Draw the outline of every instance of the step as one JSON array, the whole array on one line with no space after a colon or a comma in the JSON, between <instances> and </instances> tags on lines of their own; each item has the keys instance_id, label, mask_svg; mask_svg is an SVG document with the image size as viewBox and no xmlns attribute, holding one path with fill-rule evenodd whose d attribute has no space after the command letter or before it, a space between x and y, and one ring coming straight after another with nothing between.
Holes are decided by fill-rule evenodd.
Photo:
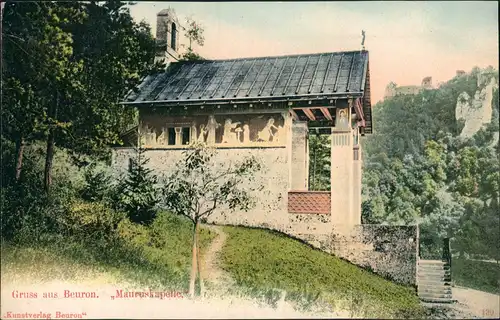
<instances>
[{"instance_id":1,"label":"step","mask_svg":"<svg viewBox=\"0 0 500 320\"><path fill-rule=\"evenodd\" d=\"M451 283L452 281L451 277L449 276L429 276L425 277L418 277L417 279L417 283L422 283L420 282L429 283L433 283L431 282L437 283L435 282L442 283Z\"/></svg>"},{"instance_id":2,"label":"step","mask_svg":"<svg viewBox=\"0 0 500 320\"><path fill-rule=\"evenodd\" d=\"M454 301L453 299L443 298L428 298L420 297L420 300L424 302L433 303L453 303Z\"/></svg>"},{"instance_id":3,"label":"step","mask_svg":"<svg viewBox=\"0 0 500 320\"><path fill-rule=\"evenodd\" d=\"M423 288L436 288L451 289L452 287L451 285L445 284L436 284L422 283L418 283L417 286Z\"/></svg>"},{"instance_id":4,"label":"step","mask_svg":"<svg viewBox=\"0 0 500 320\"><path fill-rule=\"evenodd\" d=\"M451 272L450 272L446 270L419 270L418 272L418 276L424 276L428 275L431 276L436 275L440 276L451 275Z\"/></svg>"},{"instance_id":5,"label":"step","mask_svg":"<svg viewBox=\"0 0 500 320\"><path fill-rule=\"evenodd\" d=\"M441 285L447 286L451 286L451 281L439 280L430 279L422 278L423 279L418 279L417 284L420 285L428 285L443 286Z\"/></svg>"},{"instance_id":6,"label":"step","mask_svg":"<svg viewBox=\"0 0 500 320\"><path fill-rule=\"evenodd\" d=\"M424 299L451 299L452 297L452 295L450 294L442 294L424 293L420 293L418 294L419 298Z\"/></svg>"},{"instance_id":7,"label":"step","mask_svg":"<svg viewBox=\"0 0 500 320\"><path fill-rule=\"evenodd\" d=\"M449 285L445 285L441 284L435 285L423 284L419 283L417 287L419 288L426 289L434 289L451 290L452 287Z\"/></svg>"},{"instance_id":8,"label":"step","mask_svg":"<svg viewBox=\"0 0 500 320\"><path fill-rule=\"evenodd\" d=\"M419 268L418 270L418 274L430 274L443 273L450 274L451 272L451 270L449 269L427 269Z\"/></svg>"},{"instance_id":9,"label":"step","mask_svg":"<svg viewBox=\"0 0 500 320\"><path fill-rule=\"evenodd\" d=\"M451 284L451 277L449 276L445 276L434 275L430 276L421 276L417 278L417 283L424 282L422 283L427 283L432 284L430 283L439 284Z\"/></svg>"},{"instance_id":10,"label":"step","mask_svg":"<svg viewBox=\"0 0 500 320\"><path fill-rule=\"evenodd\" d=\"M451 287L450 289L442 288L423 288L419 287L418 290L418 294L447 294L451 295L452 293Z\"/></svg>"},{"instance_id":11,"label":"step","mask_svg":"<svg viewBox=\"0 0 500 320\"><path fill-rule=\"evenodd\" d=\"M447 292L451 292L451 289L453 289L449 286L425 286L419 285L418 288L419 291L430 291Z\"/></svg>"},{"instance_id":12,"label":"step","mask_svg":"<svg viewBox=\"0 0 500 320\"><path fill-rule=\"evenodd\" d=\"M446 261L438 260L425 260L419 259L421 260L418 260L419 265L443 265L448 263Z\"/></svg>"},{"instance_id":13,"label":"step","mask_svg":"<svg viewBox=\"0 0 500 320\"><path fill-rule=\"evenodd\" d=\"M425 264L423 265L419 265L419 269L424 270L430 269L433 270L449 270L450 268L450 266L448 265L433 265Z\"/></svg>"},{"instance_id":14,"label":"step","mask_svg":"<svg viewBox=\"0 0 500 320\"><path fill-rule=\"evenodd\" d=\"M449 274L452 272L448 269L429 269L431 268L425 269L419 268L418 270L418 274L433 274L440 273L445 274Z\"/></svg>"},{"instance_id":15,"label":"step","mask_svg":"<svg viewBox=\"0 0 500 320\"><path fill-rule=\"evenodd\" d=\"M422 282L420 281L427 282L437 282L442 283L451 282L451 278L449 275L447 276L440 275L442 276L436 275L432 275L434 276L421 276L417 278L417 282Z\"/></svg>"}]
</instances>

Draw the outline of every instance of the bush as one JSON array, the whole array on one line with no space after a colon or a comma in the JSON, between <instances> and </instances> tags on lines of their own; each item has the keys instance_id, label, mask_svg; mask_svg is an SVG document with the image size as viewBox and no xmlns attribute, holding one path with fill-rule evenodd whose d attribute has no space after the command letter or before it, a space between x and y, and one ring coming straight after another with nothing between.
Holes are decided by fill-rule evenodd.
<instances>
[{"instance_id":1,"label":"bush","mask_svg":"<svg viewBox=\"0 0 500 320\"><path fill-rule=\"evenodd\" d=\"M136 248L143 248L151 243L151 238L150 234L149 229L144 226L132 222L128 219L123 219L118 225L117 231L118 237L124 241L124 242L129 244Z\"/></svg>"},{"instance_id":2,"label":"bush","mask_svg":"<svg viewBox=\"0 0 500 320\"><path fill-rule=\"evenodd\" d=\"M126 218L125 214L107 207L105 203L96 202L92 203L79 200L72 203L66 212L67 213L66 217L63 221L65 229L69 231L73 235L83 238L106 239L112 237L117 229L120 222Z\"/></svg>"}]
</instances>

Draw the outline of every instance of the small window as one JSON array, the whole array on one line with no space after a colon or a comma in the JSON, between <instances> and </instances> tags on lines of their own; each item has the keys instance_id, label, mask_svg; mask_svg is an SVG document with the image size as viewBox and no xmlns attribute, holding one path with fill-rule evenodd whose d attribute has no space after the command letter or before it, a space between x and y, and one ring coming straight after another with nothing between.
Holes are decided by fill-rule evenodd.
<instances>
[{"instance_id":1,"label":"small window","mask_svg":"<svg viewBox=\"0 0 500 320\"><path fill-rule=\"evenodd\" d=\"M176 139L176 135L175 128L168 128L168 145L175 145Z\"/></svg>"},{"instance_id":2,"label":"small window","mask_svg":"<svg viewBox=\"0 0 500 320\"><path fill-rule=\"evenodd\" d=\"M175 50L176 50L176 35L177 31L176 28L176 24L174 23L172 23L171 34L171 48Z\"/></svg>"},{"instance_id":3,"label":"small window","mask_svg":"<svg viewBox=\"0 0 500 320\"><path fill-rule=\"evenodd\" d=\"M182 144L184 145L188 145L190 142L190 128L188 127L183 127L182 130Z\"/></svg>"}]
</instances>

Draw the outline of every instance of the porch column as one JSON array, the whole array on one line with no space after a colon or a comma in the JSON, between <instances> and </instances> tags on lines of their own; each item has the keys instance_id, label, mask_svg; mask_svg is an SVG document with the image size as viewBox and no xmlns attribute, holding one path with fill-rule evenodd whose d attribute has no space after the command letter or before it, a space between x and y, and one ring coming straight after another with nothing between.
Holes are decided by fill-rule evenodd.
<instances>
[{"instance_id":1,"label":"porch column","mask_svg":"<svg viewBox=\"0 0 500 320\"><path fill-rule=\"evenodd\" d=\"M358 141L358 143L354 144L353 149L353 210L353 222L356 224L361 224L362 200L362 153L361 146ZM356 140L356 134L354 137ZM359 139L358 135L357 139Z\"/></svg>"},{"instance_id":2,"label":"porch column","mask_svg":"<svg viewBox=\"0 0 500 320\"><path fill-rule=\"evenodd\" d=\"M297 121L292 122L292 137L291 174L291 190L297 190L304 191L308 190L308 162L309 164L308 156L308 126L307 122Z\"/></svg>"},{"instance_id":3,"label":"porch column","mask_svg":"<svg viewBox=\"0 0 500 320\"><path fill-rule=\"evenodd\" d=\"M337 109L336 126L332 128L331 137L331 210L332 218L331 220L334 225L352 225L357 223L353 211L354 178L353 157L353 138L352 131L350 127L350 108L345 108L341 109Z\"/></svg>"}]
</instances>

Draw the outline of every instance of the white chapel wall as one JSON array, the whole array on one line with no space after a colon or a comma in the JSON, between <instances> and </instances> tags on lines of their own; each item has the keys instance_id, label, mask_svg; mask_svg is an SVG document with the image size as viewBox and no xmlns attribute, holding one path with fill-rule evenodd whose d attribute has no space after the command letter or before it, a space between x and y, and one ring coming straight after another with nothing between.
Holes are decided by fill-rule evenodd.
<instances>
[{"instance_id":1,"label":"white chapel wall","mask_svg":"<svg viewBox=\"0 0 500 320\"><path fill-rule=\"evenodd\" d=\"M288 159L288 152L286 148L226 148L218 149L215 161L221 163L227 163L239 161L248 156L253 155L261 162L263 169L254 176L253 185L247 186L257 188L262 186L261 190L252 193L255 203L255 207L247 212L239 211L229 214L227 208L222 207L214 213L208 221L224 224L255 226L281 229L283 224L288 224L288 184L289 180ZM148 167L154 170L159 177L166 178L183 157L183 152L187 149L165 150L146 150L145 155L149 160ZM134 157L135 151L130 148L118 148L114 150L113 161L116 176L126 173L130 158Z\"/></svg>"}]
</instances>

